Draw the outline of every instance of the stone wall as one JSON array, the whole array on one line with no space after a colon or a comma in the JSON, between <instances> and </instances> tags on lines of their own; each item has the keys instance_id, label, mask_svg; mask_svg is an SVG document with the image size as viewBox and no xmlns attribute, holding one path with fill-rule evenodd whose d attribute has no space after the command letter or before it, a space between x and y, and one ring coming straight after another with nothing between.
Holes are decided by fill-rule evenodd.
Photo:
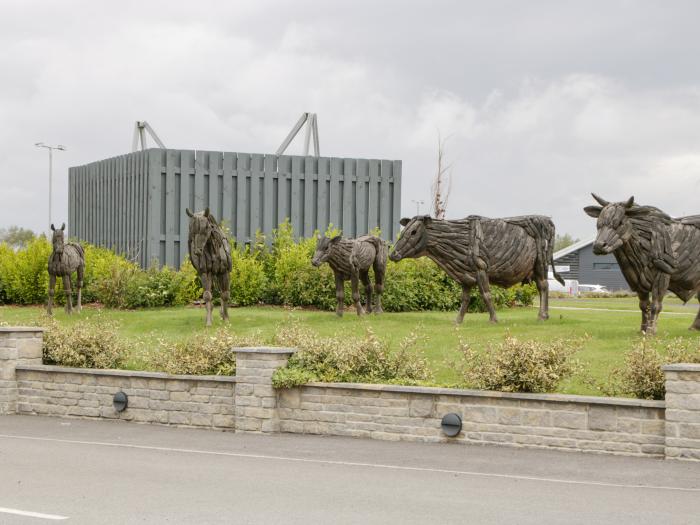
<instances>
[{"instance_id":1,"label":"stone wall","mask_svg":"<svg viewBox=\"0 0 700 525\"><path fill-rule=\"evenodd\" d=\"M15 413L17 408L18 392L16 377L16 366L24 364L41 364L42 358L43 329L34 327L0 327L0 415Z\"/></svg>"},{"instance_id":2,"label":"stone wall","mask_svg":"<svg viewBox=\"0 0 700 525\"><path fill-rule=\"evenodd\" d=\"M451 389L373 385L315 383L307 386L281 391L279 404L280 430L284 432L338 435L390 440L478 443L657 456L664 455L664 402L577 396L501 393ZM448 438L441 432L441 418L448 413L457 413L463 421L462 431L456 438Z\"/></svg>"},{"instance_id":3,"label":"stone wall","mask_svg":"<svg viewBox=\"0 0 700 525\"><path fill-rule=\"evenodd\" d=\"M0 328L0 413L39 414L66 417L108 418L142 422L268 433L284 432L347 436L388 440L475 443L700 460L700 365L672 365L665 367L667 396L665 401L541 394L520 394L436 388L338 383L314 383L290 389L274 390L271 380L274 370L285 365L295 350L283 348L237 348L237 377L201 376L173 376L161 373L67 368L41 365L42 330L34 328ZM441 431L441 418L448 413L456 413L462 418L462 431L451 439ZM128 408L120 413L113 406L113 395L120 391L128 395Z\"/></svg>"},{"instance_id":4,"label":"stone wall","mask_svg":"<svg viewBox=\"0 0 700 525\"><path fill-rule=\"evenodd\" d=\"M121 419L129 421L198 427L234 429L234 405L235 377L203 376L175 376L166 374L115 370L98 370L39 365L17 365L16 372L18 391L17 413L70 417ZM128 396L128 409L118 413L113 406L114 395L121 390Z\"/></svg>"},{"instance_id":5,"label":"stone wall","mask_svg":"<svg viewBox=\"0 0 700 525\"><path fill-rule=\"evenodd\" d=\"M700 460L700 364L676 364L664 366L664 371L666 378L666 409L665 413L666 423L665 456L671 458Z\"/></svg>"}]
</instances>

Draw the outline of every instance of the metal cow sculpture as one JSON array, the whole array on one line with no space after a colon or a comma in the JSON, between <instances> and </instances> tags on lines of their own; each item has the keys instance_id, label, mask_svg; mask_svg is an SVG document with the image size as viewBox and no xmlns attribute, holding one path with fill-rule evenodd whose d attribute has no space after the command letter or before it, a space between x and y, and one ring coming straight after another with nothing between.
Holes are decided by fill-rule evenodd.
<instances>
[{"instance_id":1,"label":"metal cow sculpture","mask_svg":"<svg viewBox=\"0 0 700 525\"><path fill-rule=\"evenodd\" d=\"M351 280L352 296L358 315L366 313L360 302L359 283L360 279L365 286L367 312L382 313L381 296L383 292L387 258L387 250L385 242L377 236L365 236L354 239L344 239L340 236L330 238L318 235L316 251L312 259L312 264L317 267L327 261L335 276L337 305L336 314L342 317L344 305L344 281ZM374 291L369 276L370 266L374 271L375 282ZM372 305L373 291L376 297L376 305Z\"/></svg>"},{"instance_id":2,"label":"metal cow sculpture","mask_svg":"<svg viewBox=\"0 0 700 525\"><path fill-rule=\"evenodd\" d=\"M206 326L212 326L212 284L218 288L221 298L221 316L223 320L229 320L227 308L230 295L230 274L232 270L232 261L229 242L221 227L217 223L207 207L203 212L192 213L188 208L186 212L190 218L189 225L188 246L190 259L200 278L204 292L203 296L207 310L206 321Z\"/></svg>"},{"instance_id":3,"label":"metal cow sculpture","mask_svg":"<svg viewBox=\"0 0 700 525\"><path fill-rule=\"evenodd\" d=\"M462 286L461 306L456 321L461 324L468 308L471 289L477 285L488 310L491 322L498 322L490 292L490 284L507 287L520 283L535 281L540 296L539 319L548 320L548 267L552 262L555 227L549 218L537 215L497 219L473 216L460 220L438 220L426 215L400 219L401 224L405 227L390 256L393 261L426 256L433 260L452 278ZM555 278L564 285L563 280L553 269Z\"/></svg>"},{"instance_id":4,"label":"metal cow sculpture","mask_svg":"<svg viewBox=\"0 0 700 525\"><path fill-rule=\"evenodd\" d=\"M77 272L77 302L76 309L79 313L82 308L81 297L85 265L84 251L81 245L74 243L64 243L65 222L58 231L51 223L51 228L53 232L52 239L53 250L48 261L49 284L47 312L52 315L53 300L55 293L56 277L62 277L64 290L66 297L65 311L70 314L73 312L71 282L71 276L73 272Z\"/></svg>"},{"instance_id":5,"label":"metal cow sculpture","mask_svg":"<svg viewBox=\"0 0 700 525\"><path fill-rule=\"evenodd\" d=\"M642 313L641 331L650 334L655 334L664 296L670 290L687 303L695 294L700 301L700 215L674 219L655 207L634 204L634 197L630 197L626 202L611 203L594 194L592 195L601 206L589 206L583 209L588 215L597 219L597 236L593 246L593 252L599 255L614 253L629 287L638 294L640 309ZM700 311L689 329L700 330Z\"/></svg>"}]
</instances>

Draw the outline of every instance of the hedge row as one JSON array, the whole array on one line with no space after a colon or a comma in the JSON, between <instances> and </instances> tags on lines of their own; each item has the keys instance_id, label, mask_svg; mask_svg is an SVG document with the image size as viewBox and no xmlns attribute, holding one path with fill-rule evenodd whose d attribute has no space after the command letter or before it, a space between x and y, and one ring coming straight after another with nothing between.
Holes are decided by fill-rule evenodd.
<instances>
[{"instance_id":1,"label":"hedge row","mask_svg":"<svg viewBox=\"0 0 700 525\"><path fill-rule=\"evenodd\" d=\"M274 234L269 244L259 235L254 245L232 250L231 303L238 306L266 304L312 307L327 310L335 309L335 286L332 271L327 265L315 269L310 263L316 244L315 238L295 240L290 224L284 222ZM86 260L83 294L83 303L96 302L115 308L157 307L189 304L202 297L202 289L194 269L188 259L180 269L151 267L147 270L105 248L84 245ZM459 307L461 292L459 286L427 258L405 260L398 263L388 262L382 305L386 311L455 310ZM48 285L47 261L51 251L50 242L42 236L34 239L22 249L15 251L5 244L0 244L0 304L38 304L46 301ZM530 306L537 292L533 285L514 287L506 290L495 287L492 291L497 307ZM470 311L484 311L483 303L475 289L471 296ZM63 301L63 293L59 282L56 297L57 301ZM346 282L346 302L350 304L350 284Z\"/></svg>"}]
</instances>

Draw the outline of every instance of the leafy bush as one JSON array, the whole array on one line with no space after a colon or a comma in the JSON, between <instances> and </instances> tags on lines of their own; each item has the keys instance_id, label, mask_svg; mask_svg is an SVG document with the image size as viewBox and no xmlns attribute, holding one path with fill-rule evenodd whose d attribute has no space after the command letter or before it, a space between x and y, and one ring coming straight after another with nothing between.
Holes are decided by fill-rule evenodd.
<instances>
[{"instance_id":1,"label":"leafy bush","mask_svg":"<svg viewBox=\"0 0 700 525\"><path fill-rule=\"evenodd\" d=\"M380 341L370 329L364 338L340 337L320 337L309 329L297 323L291 323L280 328L276 336L276 342L281 345L298 348L300 350L290 358L287 367L276 371L273 376L273 386L280 388L292 386L310 381L414 384L432 379L431 372L427 360L416 352L414 348L418 337L413 333L401 342L399 351L390 352L387 343Z\"/></svg>"},{"instance_id":2,"label":"leafy bush","mask_svg":"<svg viewBox=\"0 0 700 525\"><path fill-rule=\"evenodd\" d=\"M99 314L96 318L81 320L68 326L62 326L52 318L48 318L45 323L46 329L44 333L43 352L43 363L48 364L54 364L62 366L84 368L120 368L125 364L128 353L128 347L125 341L120 338L117 333L118 327L117 323L103 319Z\"/></svg>"},{"instance_id":3,"label":"leafy bush","mask_svg":"<svg viewBox=\"0 0 700 525\"><path fill-rule=\"evenodd\" d=\"M231 298L231 303L237 306L245 306L257 304L262 301L268 283L263 262L253 254L251 254L251 248L247 247L242 251L235 249L232 250L232 269L230 286Z\"/></svg>"},{"instance_id":4,"label":"leafy bush","mask_svg":"<svg viewBox=\"0 0 700 525\"><path fill-rule=\"evenodd\" d=\"M33 304L42 303L47 299L48 281L48 260L52 247L44 235L30 240L23 249L16 251L9 249L3 249L0 253L0 274L2 278L2 290L7 302L17 304Z\"/></svg>"},{"instance_id":5,"label":"leafy bush","mask_svg":"<svg viewBox=\"0 0 700 525\"><path fill-rule=\"evenodd\" d=\"M491 344L485 352L477 352L466 344L461 342L462 358L457 367L467 386L479 389L512 392L552 392L562 380L570 377L581 370L581 366L572 356L581 349L582 341L561 339L546 342L534 341L522 341L508 334L501 343Z\"/></svg>"},{"instance_id":6,"label":"leafy bush","mask_svg":"<svg viewBox=\"0 0 700 525\"><path fill-rule=\"evenodd\" d=\"M222 327L214 332L200 333L193 336L183 342L174 343L160 340L156 348L143 356L148 368L173 374L214 375L235 375L235 354L230 350L235 347L260 345L260 335L244 336L239 336L233 333L226 327Z\"/></svg>"},{"instance_id":7,"label":"leafy bush","mask_svg":"<svg viewBox=\"0 0 700 525\"><path fill-rule=\"evenodd\" d=\"M665 393L665 378L662 368L664 364L681 363L700 363L700 344L696 341L689 341L678 338L672 340L663 345L651 339L645 337L640 340L631 351L626 354L624 365L613 370L606 385L600 389L608 395L629 395L643 399L664 399Z\"/></svg>"}]
</instances>

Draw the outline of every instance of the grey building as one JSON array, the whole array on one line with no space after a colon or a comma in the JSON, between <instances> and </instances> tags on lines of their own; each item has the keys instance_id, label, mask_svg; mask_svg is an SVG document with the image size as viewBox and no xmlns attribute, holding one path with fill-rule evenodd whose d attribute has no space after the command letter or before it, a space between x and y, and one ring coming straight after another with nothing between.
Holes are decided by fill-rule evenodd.
<instances>
[{"instance_id":1,"label":"grey building","mask_svg":"<svg viewBox=\"0 0 700 525\"><path fill-rule=\"evenodd\" d=\"M316 229L324 233L330 222L348 237L363 235L378 227L385 239L394 241L399 231L401 192L401 161L258 154L167 149L149 149L69 168L69 233L72 237L125 254L145 267L155 260L176 268L184 261L187 251L188 220L184 208L199 212L208 206L217 220L223 220L239 244L254 240L257 230L268 236L288 218L297 236L310 237Z\"/></svg>"},{"instance_id":2,"label":"grey building","mask_svg":"<svg viewBox=\"0 0 700 525\"><path fill-rule=\"evenodd\" d=\"M581 284L600 284L612 291L630 289L613 254L601 256L595 255L592 250L594 239L589 239L574 244L555 253L553 257L555 266L564 279L576 280Z\"/></svg>"}]
</instances>

